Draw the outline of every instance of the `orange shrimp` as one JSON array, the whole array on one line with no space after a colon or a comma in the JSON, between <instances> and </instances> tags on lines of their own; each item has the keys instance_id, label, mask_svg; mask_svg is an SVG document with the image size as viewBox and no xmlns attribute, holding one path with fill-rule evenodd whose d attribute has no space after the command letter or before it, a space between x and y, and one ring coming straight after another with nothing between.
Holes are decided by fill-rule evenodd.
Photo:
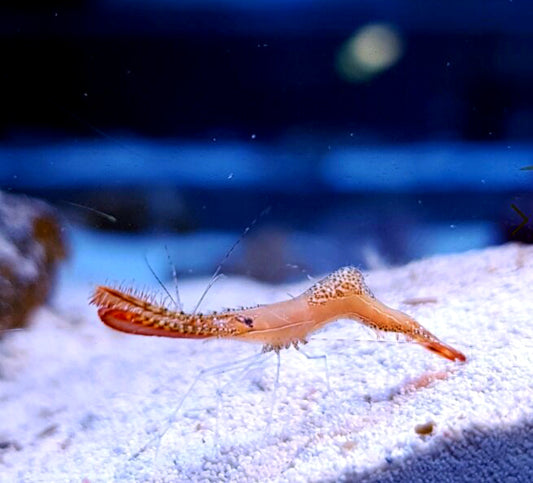
<instances>
[{"instance_id":1,"label":"orange shrimp","mask_svg":"<svg viewBox=\"0 0 533 483\"><path fill-rule=\"evenodd\" d=\"M466 361L465 355L442 342L408 315L398 310L393 309L378 301L366 285L362 273L355 268L350 266L341 268L315 284L299 296L286 301L239 310L231 310L207 314L189 314L168 309L149 300L146 296L102 286L97 287L90 302L98 307L98 315L105 324L117 330L134 334L169 337L202 339L209 338L231 338L263 344L263 351L279 351L284 348L307 343L306 337L329 323L339 319L355 319L375 330L401 334L441 356L453 361Z\"/></svg>"}]
</instances>

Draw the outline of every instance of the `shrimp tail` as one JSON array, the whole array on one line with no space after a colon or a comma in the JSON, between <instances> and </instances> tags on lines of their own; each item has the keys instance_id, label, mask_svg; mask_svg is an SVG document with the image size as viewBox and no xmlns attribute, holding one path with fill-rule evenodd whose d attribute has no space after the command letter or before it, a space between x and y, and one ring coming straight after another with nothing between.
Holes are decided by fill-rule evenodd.
<instances>
[{"instance_id":1,"label":"shrimp tail","mask_svg":"<svg viewBox=\"0 0 533 483\"><path fill-rule=\"evenodd\" d=\"M435 341L423 342L420 344L427 349L449 360L454 361L466 362L466 357L463 353L444 343L438 340Z\"/></svg>"},{"instance_id":2,"label":"shrimp tail","mask_svg":"<svg viewBox=\"0 0 533 483\"><path fill-rule=\"evenodd\" d=\"M458 350L446 344L439 339L409 316L398 311L396 311L404 316L403 318L407 321L406 325L407 329L405 332L406 336L410 339L424 347L428 350L440 356L452 361L466 362L466 356Z\"/></svg>"},{"instance_id":3,"label":"shrimp tail","mask_svg":"<svg viewBox=\"0 0 533 483\"><path fill-rule=\"evenodd\" d=\"M428 350L442 357L452 361L466 361L466 356L458 350L446 344L421 325L412 317L398 310L387 308L388 314L387 321L393 321L393 330L402 333L409 339L417 343Z\"/></svg>"}]
</instances>

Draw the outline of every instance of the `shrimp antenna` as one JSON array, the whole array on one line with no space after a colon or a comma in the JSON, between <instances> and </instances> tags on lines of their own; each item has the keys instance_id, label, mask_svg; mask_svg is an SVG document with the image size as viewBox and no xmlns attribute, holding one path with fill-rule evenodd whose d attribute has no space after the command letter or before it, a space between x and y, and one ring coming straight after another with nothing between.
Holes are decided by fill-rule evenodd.
<instances>
[{"instance_id":1,"label":"shrimp antenna","mask_svg":"<svg viewBox=\"0 0 533 483\"><path fill-rule=\"evenodd\" d=\"M178 304L166 287L163 283L162 281L150 264L148 260L147 256L145 253L144 258L146 263L150 271L160 285L166 293L170 299L178 309L180 311L179 306Z\"/></svg>"},{"instance_id":2,"label":"shrimp antenna","mask_svg":"<svg viewBox=\"0 0 533 483\"><path fill-rule=\"evenodd\" d=\"M0 329L0 334L2 334L10 332L14 332L26 330L25 329L20 327L18 328L12 328L4 329Z\"/></svg>"},{"instance_id":3,"label":"shrimp antenna","mask_svg":"<svg viewBox=\"0 0 533 483\"><path fill-rule=\"evenodd\" d=\"M411 344L416 345L416 342L411 340L399 340L377 339L357 339L341 338L337 338L319 337L313 336L312 340L316 341L329 342L345 342L349 341L351 345L352 344L363 343L379 343L387 345L407 344Z\"/></svg>"},{"instance_id":4,"label":"shrimp antenna","mask_svg":"<svg viewBox=\"0 0 533 483\"><path fill-rule=\"evenodd\" d=\"M265 434L264 433L265 439L270 434L270 430L273 419L275 406L277 401L277 393L279 386L280 371L281 361L281 356L279 350L276 353L277 360L276 369L276 373L271 405L268 416Z\"/></svg>"},{"instance_id":5,"label":"shrimp antenna","mask_svg":"<svg viewBox=\"0 0 533 483\"><path fill-rule=\"evenodd\" d=\"M144 157L130 147L125 144L118 139L108 134L104 131L77 115L73 112L59 105L57 105L58 108L78 122L91 130L102 137L107 139L111 141L124 150L128 152L138 158L144 161Z\"/></svg>"},{"instance_id":6,"label":"shrimp antenna","mask_svg":"<svg viewBox=\"0 0 533 483\"><path fill-rule=\"evenodd\" d=\"M81 204L66 200L61 200L62 202L73 206L79 208L87 210L101 216L107 220L112 223L116 223L118 219L114 216L97 209Z\"/></svg>"},{"instance_id":7,"label":"shrimp antenna","mask_svg":"<svg viewBox=\"0 0 533 483\"><path fill-rule=\"evenodd\" d=\"M214 284L220 277L222 268L224 264L228 259L232 253L249 231L253 228L260 218L269 213L271 209L271 206L267 206L257 217L253 219L251 223L247 226L237 240L233 244L223 257L216 269L210 281L201 296L192 313L196 314L203 300L207 294L210 289Z\"/></svg>"},{"instance_id":8,"label":"shrimp antenna","mask_svg":"<svg viewBox=\"0 0 533 483\"><path fill-rule=\"evenodd\" d=\"M175 304L177 306L177 310L181 311L183 307L181 301L178 282L176 267L171 258L167 245L165 245L165 249L167 256L167 258L172 270L172 275L174 283L176 299Z\"/></svg>"}]
</instances>

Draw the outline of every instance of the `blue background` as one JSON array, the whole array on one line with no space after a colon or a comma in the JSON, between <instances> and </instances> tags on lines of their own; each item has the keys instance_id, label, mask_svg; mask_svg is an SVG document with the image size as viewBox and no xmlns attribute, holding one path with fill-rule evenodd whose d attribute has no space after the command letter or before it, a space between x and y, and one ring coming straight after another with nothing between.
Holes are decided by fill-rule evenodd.
<instances>
[{"instance_id":1,"label":"blue background","mask_svg":"<svg viewBox=\"0 0 533 483\"><path fill-rule=\"evenodd\" d=\"M514 240L532 242L531 223L513 233L522 220L511 204L533 217L532 172L522 168L533 165L533 11L529 1L279 1L198 0L192 1L105 0L57 2L3 2L0 14L0 97L0 189L41 197L55 204L67 219L73 252L74 276L100 281L101 277L151 279L145 256L164 280L170 276L166 245L180 276L210 274L247 226L254 225L225 264L224 271L276 282L317 274L347 263L369 268L402 263L431 254L458 251ZM356 82L343 76L337 64L344 45L364 28L382 24L396 33L402 52L395 64ZM93 210L113 215L113 222Z\"/></svg>"}]
</instances>

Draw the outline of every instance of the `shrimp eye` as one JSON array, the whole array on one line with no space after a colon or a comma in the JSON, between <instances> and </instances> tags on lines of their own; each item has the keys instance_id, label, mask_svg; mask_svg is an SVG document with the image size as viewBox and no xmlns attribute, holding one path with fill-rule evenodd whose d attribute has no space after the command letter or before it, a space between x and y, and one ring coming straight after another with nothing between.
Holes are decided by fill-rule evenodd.
<instances>
[{"instance_id":1,"label":"shrimp eye","mask_svg":"<svg viewBox=\"0 0 533 483\"><path fill-rule=\"evenodd\" d=\"M248 327L252 328L253 326L253 320L251 318L247 317L246 316L243 320L243 324L244 322Z\"/></svg>"}]
</instances>

